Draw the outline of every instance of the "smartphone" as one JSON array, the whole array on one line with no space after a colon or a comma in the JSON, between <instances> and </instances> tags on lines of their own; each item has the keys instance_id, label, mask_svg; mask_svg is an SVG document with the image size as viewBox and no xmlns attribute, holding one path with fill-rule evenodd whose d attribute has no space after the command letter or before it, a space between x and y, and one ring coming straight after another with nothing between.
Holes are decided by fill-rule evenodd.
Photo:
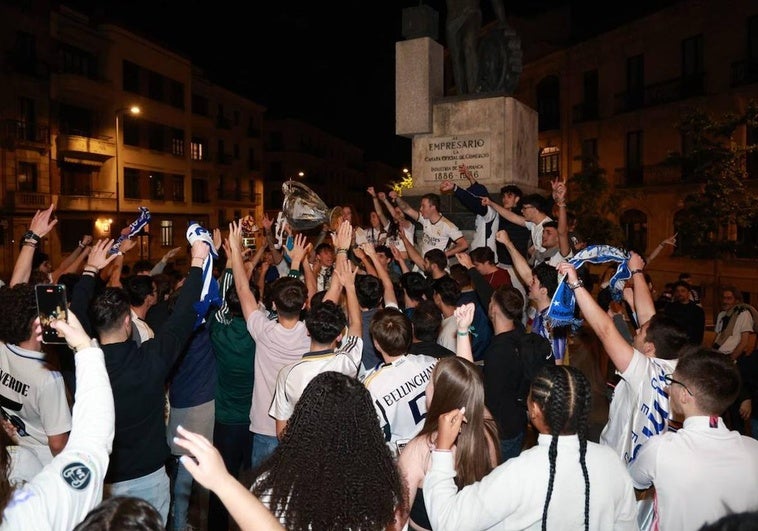
<instances>
[{"instance_id":1,"label":"smartphone","mask_svg":"<svg viewBox=\"0 0 758 531\"><path fill-rule=\"evenodd\" d=\"M61 284L36 284L35 291L38 315L42 328L42 342L48 344L66 344L65 338L49 325L53 319L60 319L67 320L67 299L65 285Z\"/></svg>"}]
</instances>

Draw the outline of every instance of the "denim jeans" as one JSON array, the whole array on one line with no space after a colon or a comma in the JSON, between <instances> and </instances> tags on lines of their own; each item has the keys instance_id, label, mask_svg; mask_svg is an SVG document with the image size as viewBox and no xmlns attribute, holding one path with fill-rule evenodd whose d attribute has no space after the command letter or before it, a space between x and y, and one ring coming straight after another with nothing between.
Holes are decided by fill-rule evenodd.
<instances>
[{"instance_id":1,"label":"denim jeans","mask_svg":"<svg viewBox=\"0 0 758 531\"><path fill-rule=\"evenodd\" d=\"M524 434L523 432L515 437L508 439L500 439L501 457L501 464L511 458L517 457L520 455L523 443Z\"/></svg>"},{"instance_id":2,"label":"denim jeans","mask_svg":"<svg viewBox=\"0 0 758 531\"><path fill-rule=\"evenodd\" d=\"M253 433L253 443L251 461L251 468L254 469L258 467L263 461L271 455L278 445L278 440L276 436L270 436Z\"/></svg>"},{"instance_id":3,"label":"denim jeans","mask_svg":"<svg viewBox=\"0 0 758 531\"><path fill-rule=\"evenodd\" d=\"M160 514L164 524L167 522L170 503L170 482L164 466L154 472L141 477L105 485L105 498L117 496L133 496L144 500L152 504Z\"/></svg>"},{"instance_id":4,"label":"denim jeans","mask_svg":"<svg viewBox=\"0 0 758 531\"><path fill-rule=\"evenodd\" d=\"M216 422L214 426L213 439L214 446L219 450L228 471L234 478L239 478L239 472L249 470L251 465L253 433L249 431L249 423L233 425ZM229 526L229 517L228 512L221 501L211 492L209 496L208 523L208 529L226 531Z\"/></svg>"},{"instance_id":5,"label":"denim jeans","mask_svg":"<svg viewBox=\"0 0 758 531\"><path fill-rule=\"evenodd\" d=\"M171 490L172 500L170 513L171 517L170 529L174 531L182 531L186 528L188 521L188 512L193 483L193 478L181 462L178 456L171 456L175 461L173 468L171 480Z\"/></svg>"}]
</instances>

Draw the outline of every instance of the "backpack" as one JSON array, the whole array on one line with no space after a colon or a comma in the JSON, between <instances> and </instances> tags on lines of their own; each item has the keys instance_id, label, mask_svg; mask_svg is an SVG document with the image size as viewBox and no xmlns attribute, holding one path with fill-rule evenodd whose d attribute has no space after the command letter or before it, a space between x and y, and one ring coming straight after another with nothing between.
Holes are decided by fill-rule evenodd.
<instances>
[{"instance_id":1,"label":"backpack","mask_svg":"<svg viewBox=\"0 0 758 531\"><path fill-rule=\"evenodd\" d=\"M526 409L526 401L531 384L535 376L543 366L555 364L555 360L552 350L552 344L548 339L534 332L526 332L522 336L514 348L516 354L519 359L522 370L522 378L519 386L517 402Z\"/></svg>"}]
</instances>

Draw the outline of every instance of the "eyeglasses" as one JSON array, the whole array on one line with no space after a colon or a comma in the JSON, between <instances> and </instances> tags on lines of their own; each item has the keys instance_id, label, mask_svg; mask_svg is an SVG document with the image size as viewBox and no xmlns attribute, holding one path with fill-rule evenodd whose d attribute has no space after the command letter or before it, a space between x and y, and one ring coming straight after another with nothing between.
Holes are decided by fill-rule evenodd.
<instances>
[{"instance_id":1,"label":"eyeglasses","mask_svg":"<svg viewBox=\"0 0 758 531\"><path fill-rule=\"evenodd\" d=\"M687 392L689 395L694 397L693 393L691 392L685 384L677 380L672 377L672 374L666 374L663 378L665 383L669 386L673 384L677 384L683 387Z\"/></svg>"}]
</instances>

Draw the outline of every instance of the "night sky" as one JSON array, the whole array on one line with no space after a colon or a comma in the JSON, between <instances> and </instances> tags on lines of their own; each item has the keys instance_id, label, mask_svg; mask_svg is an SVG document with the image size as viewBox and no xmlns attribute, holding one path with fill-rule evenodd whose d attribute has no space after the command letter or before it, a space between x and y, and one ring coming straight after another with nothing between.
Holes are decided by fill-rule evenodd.
<instances>
[{"instance_id":1,"label":"night sky","mask_svg":"<svg viewBox=\"0 0 758 531\"><path fill-rule=\"evenodd\" d=\"M394 135L394 46L401 39L402 8L426 3L440 12L440 42L444 44L445 1L313 2L290 2L168 1L145 0L98 2L91 0L72 0L64 3L89 15L102 16L184 55L205 71L212 81L267 107L271 117L290 117L306 121L364 149L369 160L380 160L399 167L410 164L410 140ZM575 16L585 31L614 23L608 16L625 16L624 7L614 6L612 14L598 14L593 7L597 2L572 2ZM557 5L565 4L568 0L526 0L516 7L505 2L506 14L526 16ZM493 19L490 1L481 0L485 22ZM637 10L663 1L634 2Z\"/></svg>"}]
</instances>

